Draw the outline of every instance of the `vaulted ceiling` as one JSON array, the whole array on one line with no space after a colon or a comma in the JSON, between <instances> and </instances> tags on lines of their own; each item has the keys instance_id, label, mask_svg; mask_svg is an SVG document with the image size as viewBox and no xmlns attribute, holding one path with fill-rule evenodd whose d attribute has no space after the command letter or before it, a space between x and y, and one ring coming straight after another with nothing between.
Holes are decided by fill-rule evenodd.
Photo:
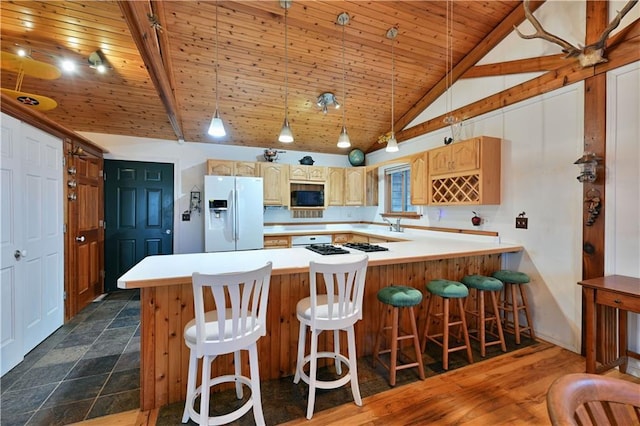
<instances>
[{"instance_id":1,"label":"vaulted ceiling","mask_svg":"<svg viewBox=\"0 0 640 426\"><path fill-rule=\"evenodd\" d=\"M59 105L43 114L71 129L81 131L244 146L285 148L312 152L345 153L336 147L344 112L352 146L368 151L380 148L378 137L391 129L392 45L386 34L392 26L398 29L394 47L395 81L394 105L396 132L407 124L445 90L447 70L456 79L522 20L521 1L294 1L287 13L287 64L285 60L285 11L278 1L147 1L125 2L95 1L1 1L1 51L14 52L18 46L30 48L32 59L56 65L65 57L79 64L77 71L54 80L43 80L25 74L21 87L22 91L52 97ZM216 65L218 65L218 105L228 136L216 140L206 133L216 102ZM285 113L285 68L288 82L288 116L296 139L293 145L282 145L276 141ZM323 114L315 102L322 92L333 92L344 108ZM103 75L88 66L89 55L99 49L111 68ZM2 70L1 87L14 89L18 80L16 73ZM341 12L348 12L351 21L344 27L344 75L343 70L343 27L335 22ZM451 48L447 47L449 25L451 29ZM218 24L216 45L216 7Z\"/></svg>"}]
</instances>

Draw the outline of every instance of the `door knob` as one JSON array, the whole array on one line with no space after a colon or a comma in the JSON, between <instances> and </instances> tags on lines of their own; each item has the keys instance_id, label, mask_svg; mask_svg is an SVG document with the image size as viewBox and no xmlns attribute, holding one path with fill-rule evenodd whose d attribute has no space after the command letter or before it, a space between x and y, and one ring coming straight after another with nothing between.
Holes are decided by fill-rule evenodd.
<instances>
[{"instance_id":1,"label":"door knob","mask_svg":"<svg viewBox=\"0 0 640 426\"><path fill-rule=\"evenodd\" d=\"M85 240L85 236L80 236L78 237L77 237L74 239L78 242L84 242Z\"/></svg>"},{"instance_id":2,"label":"door knob","mask_svg":"<svg viewBox=\"0 0 640 426\"><path fill-rule=\"evenodd\" d=\"M16 260L18 260L24 257L26 257L27 251L25 250L15 250L14 254L14 258L15 256Z\"/></svg>"},{"instance_id":3,"label":"door knob","mask_svg":"<svg viewBox=\"0 0 640 426\"><path fill-rule=\"evenodd\" d=\"M168 236L169 235L172 233L171 229L166 229L165 232Z\"/></svg>"}]
</instances>

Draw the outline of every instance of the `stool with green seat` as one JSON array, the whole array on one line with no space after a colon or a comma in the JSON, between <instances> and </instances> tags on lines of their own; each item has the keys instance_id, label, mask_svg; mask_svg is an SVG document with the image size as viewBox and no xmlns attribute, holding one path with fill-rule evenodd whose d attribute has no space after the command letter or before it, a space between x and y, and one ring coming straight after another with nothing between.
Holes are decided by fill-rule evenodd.
<instances>
[{"instance_id":1,"label":"stool with green seat","mask_svg":"<svg viewBox=\"0 0 640 426\"><path fill-rule=\"evenodd\" d=\"M468 295L468 288L460 282L443 279L436 279L429 282L426 286L426 290L430 293L430 297L427 309L426 318L426 322L421 349L424 353L428 341L432 341L443 348L443 369L448 370L449 353L462 350L466 350L469 363L473 363L473 359L467 326L464 311L463 301ZM464 340L464 345L449 347L451 328L456 326L460 326ZM442 320L442 332L437 331L433 334L430 334L430 330L433 320L439 318ZM457 299L458 315L457 321L450 308L450 299ZM435 313L436 304L440 297L442 300L442 312ZM438 340L439 336L442 340Z\"/></svg>"},{"instance_id":2,"label":"stool with green seat","mask_svg":"<svg viewBox=\"0 0 640 426\"><path fill-rule=\"evenodd\" d=\"M499 307L502 314L502 320L503 330L513 332L515 337L516 344L520 344L521 340L521 333L528 332L531 339L535 339L535 334L533 328L526 292L523 286L530 282L530 277L526 274L518 271L504 270L500 270L493 273L493 277L501 281L504 285L504 290ZM519 311L524 311L527 324L522 326L519 315ZM518 292L521 297L518 298Z\"/></svg>"},{"instance_id":3,"label":"stool with green seat","mask_svg":"<svg viewBox=\"0 0 640 426\"><path fill-rule=\"evenodd\" d=\"M503 288L503 283L498 279L481 275L468 275L462 278L461 282L469 288L476 290L475 307L469 308L469 298L465 306L465 313L476 318L477 330L474 332L470 330L470 336L478 341L480 345L481 356L486 357L486 346L500 345L503 352L506 352L506 346L502 328L499 318L498 300L497 296ZM497 335L489 331L498 340L487 341L487 322L491 325L495 324L497 331ZM492 310L487 312L485 304L485 293L489 293Z\"/></svg>"},{"instance_id":4,"label":"stool with green seat","mask_svg":"<svg viewBox=\"0 0 640 426\"><path fill-rule=\"evenodd\" d=\"M389 384L394 387L396 383L396 370L418 367L420 380L425 378L424 369L415 316L414 307L420 304L422 300L422 292L412 287L397 285L393 285L380 289L377 294L378 300L383 303L379 326L375 342L373 357L373 367L378 360L390 373ZM401 341L412 339L415 352L415 361L398 365L398 354L403 355ZM409 321L411 329L411 334L401 330L401 319L403 308L407 308L409 315ZM380 348L382 339L387 340L387 330L391 330L391 336L389 342L390 348L381 350ZM380 354L390 353L390 360L387 365L381 358ZM387 326L390 316L391 324Z\"/></svg>"}]
</instances>

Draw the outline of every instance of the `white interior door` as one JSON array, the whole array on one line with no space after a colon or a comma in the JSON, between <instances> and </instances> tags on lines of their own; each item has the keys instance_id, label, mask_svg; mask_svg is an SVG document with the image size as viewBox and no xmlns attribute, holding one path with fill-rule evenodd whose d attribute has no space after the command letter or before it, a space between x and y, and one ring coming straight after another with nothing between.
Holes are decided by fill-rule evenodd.
<instances>
[{"instance_id":1,"label":"white interior door","mask_svg":"<svg viewBox=\"0 0 640 426\"><path fill-rule=\"evenodd\" d=\"M2 299L2 350L1 375L20 362L22 357L63 324L64 316L64 284L63 193L62 140L2 114L2 207L2 275L1 291Z\"/></svg>"}]
</instances>

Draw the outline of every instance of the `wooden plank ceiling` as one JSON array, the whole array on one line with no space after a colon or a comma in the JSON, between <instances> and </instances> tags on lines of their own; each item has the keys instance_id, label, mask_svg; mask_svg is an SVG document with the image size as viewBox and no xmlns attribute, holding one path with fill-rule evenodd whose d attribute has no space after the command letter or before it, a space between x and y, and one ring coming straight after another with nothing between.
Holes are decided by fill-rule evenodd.
<instances>
[{"instance_id":1,"label":"wooden plank ceiling","mask_svg":"<svg viewBox=\"0 0 640 426\"><path fill-rule=\"evenodd\" d=\"M288 13L288 88L289 117L295 138L292 146L276 142L284 116L285 46L284 10L277 1L218 1L219 109L227 130L227 136L217 141L205 133L215 106L216 29L216 1L184 1L140 2L134 6L156 16L160 29L154 29L147 18L146 28L137 33L125 11L128 5L105 1L78 2L68 1L1 1L1 49L13 53L19 45L31 49L31 58L53 64L66 57L80 65L74 74L65 74L57 80L41 80L25 75L21 90L48 96L58 101L58 107L44 114L73 130L178 140L177 126L187 141L329 153L346 153L335 146L342 124L342 109L322 114L315 101L322 92L333 92L344 107L347 127L353 146L368 151L380 148L377 138L391 129L391 41L384 36L389 28L398 27L395 49L395 118L397 122L417 104L445 77L448 52L455 67L521 4L517 1L453 1L453 13L448 15L446 1L294 1ZM133 39L137 36L158 43L158 55L173 93L176 123L172 126L166 109ZM101 75L88 66L88 56L100 48L112 69ZM347 11L352 19L345 28L345 97L343 92L342 27L335 22L339 13ZM16 84L16 74L2 70L1 87L13 89ZM447 15L453 23L452 51L447 50Z\"/></svg>"}]
</instances>

